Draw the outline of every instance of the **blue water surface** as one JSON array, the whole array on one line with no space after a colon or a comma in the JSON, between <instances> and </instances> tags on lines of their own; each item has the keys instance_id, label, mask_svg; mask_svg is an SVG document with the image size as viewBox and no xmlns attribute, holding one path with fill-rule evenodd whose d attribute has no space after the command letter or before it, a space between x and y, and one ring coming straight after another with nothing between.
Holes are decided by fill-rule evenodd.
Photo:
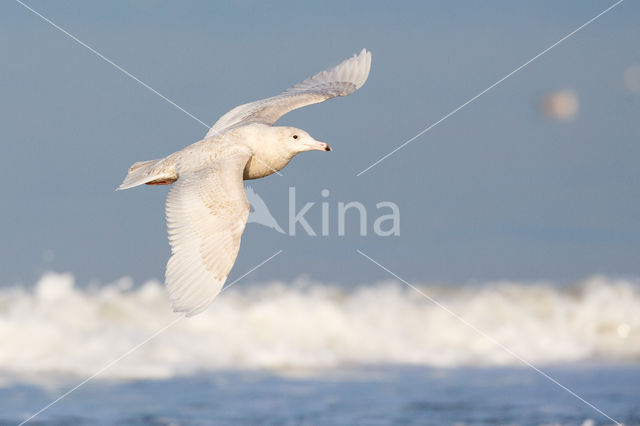
<instances>
[{"instance_id":1,"label":"blue water surface","mask_svg":"<svg viewBox=\"0 0 640 426\"><path fill-rule=\"evenodd\" d=\"M154 425L214 425L241 424L296 425L300 424L381 425L394 424L439 425L443 424L594 425L615 423L535 371L525 367L455 368L451 369L378 366L316 372L300 371L221 371L165 380L91 381L32 420L30 424L100 425L105 424ZM640 424L640 365L565 365L545 368L545 372L614 419L627 425ZM0 389L0 424L17 424L75 385L73 380L58 380L55 385L14 384Z\"/></svg>"}]
</instances>

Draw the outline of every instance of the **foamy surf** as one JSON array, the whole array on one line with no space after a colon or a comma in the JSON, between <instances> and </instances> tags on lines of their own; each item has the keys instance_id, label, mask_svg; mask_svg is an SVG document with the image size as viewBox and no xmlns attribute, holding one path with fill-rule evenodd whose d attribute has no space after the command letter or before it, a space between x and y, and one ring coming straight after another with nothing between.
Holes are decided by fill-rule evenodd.
<instances>
[{"instance_id":1,"label":"foamy surf","mask_svg":"<svg viewBox=\"0 0 640 426\"><path fill-rule=\"evenodd\" d=\"M191 374L200 370L261 368L276 369L314 369L341 366L376 364L404 364L438 366L484 365L515 365L520 363L501 348L416 292L394 282L363 285L350 290L302 280L289 284L274 282L251 285L239 284L224 292L207 311L196 317L182 320L103 373L101 377L134 378L165 378ZM76 286L72 275L51 273L42 277L31 291L19 286L0 288L0 370L6 379L36 377L42 374L90 375L177 318L170 310L165 290L160 283L152 281L135 288L127 278L102 287L82 288ZM567 289L545 284L506 282L454 288L421 285L422 290L530 362L543 364L593 360L612 361L634 361L640 359L640 285L636 281L594 277Z\"/></svg>"}]
</instances>

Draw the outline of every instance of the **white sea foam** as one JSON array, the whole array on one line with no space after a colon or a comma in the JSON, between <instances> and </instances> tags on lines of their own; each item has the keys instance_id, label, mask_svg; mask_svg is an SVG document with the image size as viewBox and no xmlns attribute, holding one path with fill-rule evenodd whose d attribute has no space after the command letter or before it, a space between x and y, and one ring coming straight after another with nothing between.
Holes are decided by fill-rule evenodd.
<instances>
[{"instance_id":1,"label":"white sea foam","mask_svg":"<svg viewBox=\"0 0 640 426\"><path fill-rule=\"evenodd\" d=\"M273 282L253 285L240 284L223 293L205 313L179 322L103 373L100 377L137 377L162 378L220 368L241 368L306 369L358 364L400 363L442 366L519 364L517 360L495 344L416 292L397 283L390 282L361 286L351 290L300 280L291 284ZM86 289L75 287L73 275L52 273L43 276L30 292L19 286L0 288L0 377L35 377L43 373L90 375L177 318L170 310L163 286L157 282L149 282L137 288L127 279L108 285ZM454 288L423 285L422 290L530 362L540 364L593 360L640 361L640 285L633 281L593 277L573 287L561 289L550 285L506 282Z\"/></svg>"}]
</instances>

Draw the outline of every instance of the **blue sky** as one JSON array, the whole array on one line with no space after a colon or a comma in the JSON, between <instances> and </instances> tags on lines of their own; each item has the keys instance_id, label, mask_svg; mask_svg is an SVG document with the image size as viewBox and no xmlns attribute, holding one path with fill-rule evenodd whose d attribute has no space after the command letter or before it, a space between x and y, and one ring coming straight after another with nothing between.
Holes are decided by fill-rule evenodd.
<instances>
[{"instance_id":1,"label":"blue sky","mask_svg":"<svg viewBox=\"0 0 640 426\"><path fill-rule=\"evenodd\" d=\"M292 112L278 123L300 127L335 147L333 153L309 153L299 156L279 175L251 183L283 227L287 224L289 187L295 186L298 202L317 202L306 217L319 229L322 201L328 202L334 226L338 202L358 201L369 207L371 228L377 201L394 201L402 211L400 237L359 237L357 222L350 221L346 237L287 236L254 224L248 224L232 278L240 275L281 248L285 252L253 274L253 280L291 279L304 273L317 280L355 284L389 277L354 251L359 248L406 279L418 281L462 282L501 279L572 281L595 273L640 275L640 114L640 94L624 87L625 69L640 62L640 4L628 0L360 177L355 174L605 9L612 2L496 1L280 3L216 2L163 3L147 1L90 3L30 1L30 5L208 124L236 105L272 95L366 47L374 53L370 79L357 94ZM74 272L80 282L109 281L128 274L138 281L162 277L169 252L163 213L166 188L146 187L114 193L132 162L162 157L202 138L206 128L51 27L19 4L9 1L0 4L0 107L3 138L0 148L2 191L1 284L33 281L45 270ZM575 90L580 100L580 113L570 122L552 121L541 114L537 105L544 94L561 89ZM322 189L331 190L327 200L320 196Z\"/></svg>"}]
</instances>

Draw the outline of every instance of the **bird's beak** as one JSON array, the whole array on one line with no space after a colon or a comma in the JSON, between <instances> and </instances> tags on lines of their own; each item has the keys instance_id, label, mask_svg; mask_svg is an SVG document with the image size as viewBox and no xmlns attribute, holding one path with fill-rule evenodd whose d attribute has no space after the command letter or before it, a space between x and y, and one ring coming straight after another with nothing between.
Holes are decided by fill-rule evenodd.
<instances>
[{"instance_id":1,"label":"bird's beak","mask_svg":"<svg viewBox=\"0 0 640 426\"><path fill-rule=\"evenodd\" d=\"M308 149L310 150L331 151L332 151L332 149L330 145L326 143L317 141L314 140L314 141L308 144L307 145Z\"/></svg>"}]
</instances>

